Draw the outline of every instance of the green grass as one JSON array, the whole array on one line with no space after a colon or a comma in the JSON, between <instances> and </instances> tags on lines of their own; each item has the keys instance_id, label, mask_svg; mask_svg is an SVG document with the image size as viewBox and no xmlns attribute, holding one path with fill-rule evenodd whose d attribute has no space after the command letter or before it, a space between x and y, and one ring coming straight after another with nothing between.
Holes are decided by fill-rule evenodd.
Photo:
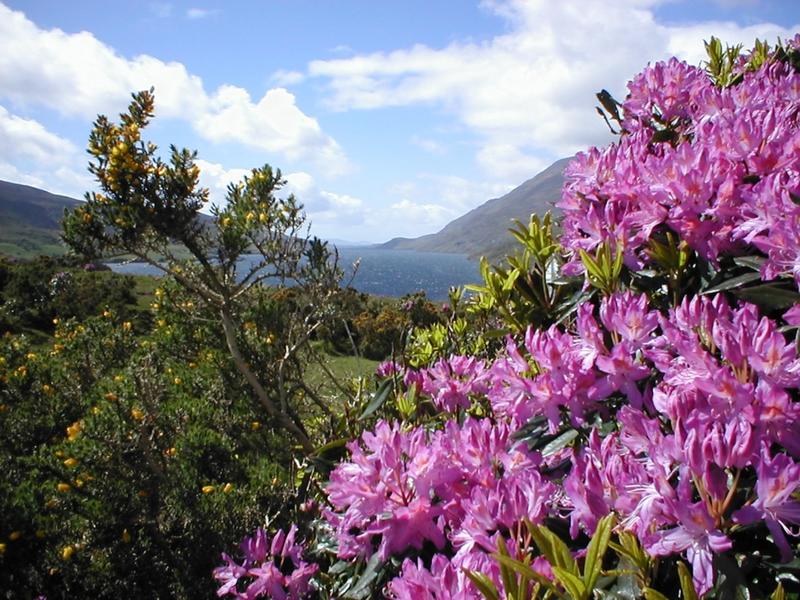
<instances>
[{"instance_id":1,"label":"green grass","mask_svg":"<svg viewBox=\"0 0 800 600\"><path fill-rule=\"evenodd\" d=\"M137 303L136 305L138 309L144 311L149 310L151 305L155 298L155 291L161 283L160 279L152 276L144 275L133 275L136 285L134 292Z\"/></svg>"},{"instance_id":2,"label":"green grass","mask_svg":"<svg viewBox=\"0 0 800 600\"><path fill-rule=\"evenodd\" d=\"M0 228L0 253L17 258L28 259L35 258L41 255L60 256L66 254L66 248L60 241L59 232L35 227L24 226L14 223L4 223Z\"/></svg>"},{"instance_id":3,"label":"green grass","mask_svg":"<svg viewBox=\"0 0 800 600\"><path fill-rule=\"evenodd\" d=\"M325 365L337 380L343 383L358 377L369 377L374 374L379 362L373 360L351 356L331 355L321 351ZM311 388L318 389L321 396L336 396L341 394L340 390L331 382L330 378L323 367L317 363L310 364L306 373L306 382Z\"/></svg>"}]
</instances>

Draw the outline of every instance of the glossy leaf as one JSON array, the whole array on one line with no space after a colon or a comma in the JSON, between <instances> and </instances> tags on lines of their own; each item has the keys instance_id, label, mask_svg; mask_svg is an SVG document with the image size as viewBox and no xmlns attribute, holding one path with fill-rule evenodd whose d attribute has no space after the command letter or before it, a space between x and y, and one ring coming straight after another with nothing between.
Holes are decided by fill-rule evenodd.
<instances>
[{"instance_id":1,"label":"glossy leaf","mask_svg":"<svg viewBox=\"0 0 800 600\"><path fill-rule=\"evenodd\" d=\"M391 378L387 378L380 386L363 412L359 417L359 421L365 419L376 412L386 401L393 390L393 382Z\"/></svg>"}]
</instances>

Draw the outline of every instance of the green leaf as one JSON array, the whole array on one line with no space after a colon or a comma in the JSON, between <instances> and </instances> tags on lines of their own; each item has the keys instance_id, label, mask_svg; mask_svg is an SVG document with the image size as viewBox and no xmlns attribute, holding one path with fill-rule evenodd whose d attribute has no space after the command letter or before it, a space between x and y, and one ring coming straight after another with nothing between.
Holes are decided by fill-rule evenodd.
<instances>
[{"instance_id":1,"label":"green leaf","mask_svg":"<svg viewBox=\"0 0 800 600\"><path fill-rule=\"evenodd\" d=\"M341 449L345 447L349 440L345 438L341 438L330 442L316 449L314 455L321 458L330 458L330 455L338 453Z\"/></svg>"},{"instance_id":2,"label":"green leaf","mask_svg":"<svg viewBox=\"0 0 800 600\"><path fill-rule=\"evenodd\" d=\"M758 272L766 259L761 256L754 255L752 256L743 256L734 258L734 263L739 266L742 266L750 268Z\"/></svg>"},{"instance_id":3,"label":"green leaf","mask_svg":"<svg viewBox=\"0 0 800 600\"><path fill-rule=\"evenodd\" d=\"M617 534L621 544L609 542L609 546L611 547L621 556L628 558L641 571L646 571L649 567L650 558L641 546L636 536L629 532L623 531Z\"/></svg>"},{"instance_id":4,"label":"green leaf","mask_svg":"<svg viewBox=\"0 0 800 600\"><path fill-rule=\"evenodd\" d=\"M499 562L501 577L506 596L513 598L517 598L517 578L513 570L505 563ZM507 557L510 556L503 538L499 536L498 543L498 555Z\"/></svg>"},{"instance_id":5,"label":"green leaf","mask_svg":"<svg viewBox=\"0 0 800 600\"><path fill-rule=\"evenodd\" d=\"M465 574L478 589L483 596L488 600L499 600L500 596L494 584L487 576L482 573L464 569Z\"/></svg>"},{"instance_id":6,"label":"green leaf","mask_svg":"<svg viewBox=\"0 0 800 600\"><path fill-rule=\"evenodd\" d=\"M800 302L800 295L797 291L783 287L783 283L770 283L732 291L738 298L757 305L762 308L771 309L785 309L790 307L794 304Z\"/></svg>"},{"instance_id":7,"label":"green leaf","mask_svg":"<svg viewBox=\"0 0 800 600\"><path fill-rule=\"evenodd\" d=\"M756 272L752 272L728 279L701 292L702 295L705 295L715 293L740 287L743 285L752 281L760 280L760 273Z\"/></svg>"},{"instance_id":8,"label":"green leaf","mask_svg":"<svg viewBox=\"0 0 800 600\"><path fill-rule=\"evenodd\" d=\"M548 443L542 450L542 456L546 457L556 453L572 443L573 440L579 435L578 431L574 429L570 429L560 435L555 439Z\"/></svg>"},{"instance_id":9,"label":"green leaf","mask_svg":"<svg viewBox=\"0 0 800 600\"><path fill-rule=\"evenodd\" d=\"M564 569L570 573L579 576L579 571L577 565L567 545L554 533L546 527L535 525L526 519L526 524L537 546L542 553L553 566L557 566Z\"/></svg>"},{"instance_id":10,"label":"green leaf","mask_svg":"<svg viewBox=\"0 0 800 600\"><path fill-rule=\"evenodd\" d=\"M371 586L376 579L381 575L385 563L379 560L377 552L370 557L360 577L353 587L345 594L345 598L350 598L354 600L363 600L371 595Z\"/></svg>"},{"instance_id":11,"label":"green leaf","mask_svg":"<svg viewBox=\"0 0 800 600\"><path fill-rule=\"evenodd\" d=\"M377 411L387 399L393 388L393 382L391 378L387 378L380 386L370 402L363 412L359 417L359 420L363 420Z\"/></svg>"},{"instance_id":12,"label":"green leaf","mask_svg":"<svg viewBox=\"0 0 800 600\"><path fill-rule=\"evenodd\" d=\"M572 597L575 600L586 600L589 593L584 584L578 576L561 567L553 566L552 569L554 574L559 582Z\"/></svg>"},{"instance_id":13,"label":"green leaf","mask_svg":"<svg viewBox=\"0 0 800 600\"><path fill-rule=\"evenodd\" d=\"M412 385L405 395L401 394L396 398L396 402L399 413L405 419L409 419L413 414L416 409L417 403L417 386Z\"/></svg>"},{"instance_id":14,"label":"green leaf","mask_svg":"<svg viewBox=\"0 0 800 600\"><path fill-rule=\"evenodd\" d=\"M588 546L584 566L583 581L587 590L591 592L594 588L596 582L601 570L603 560L609 544L614 521L614 516L611 514L600 520Z\"/></svg>"},{"instance_id":15,"label":"green leaf","mask_svg":"<svg viewBox=\"0 0 800 600\"><path fill-rule=\"evenodd\" d=\"M680 583L683 594L684 600L699 600L697 593L694 587L691 574L688 568L684 562L679 561L677 566Z\"/></svg>"},{"instance_id":16,"label":"green leaf","mask_svg":"<svg viewBox=\"0 0 800 600\"><path fill-rule=\"evenodd\" d=\"M579 248L579 253L581 260L583 264L590 276L596 278L594 279L599 279L603 278L603 273L600 267L593 257L585 251Z\"/></svg>"},{"instance_id":17,"label":"green leaf","mask_svg":"<svg viewBox=\"0 0 800 600\"><path fill-rule=\"evenodd\" d=\"M668 598L656 590L651 588L647 587L643 589L643 593L646 600L669 600Z\"/></svg>"},{"instance_id":18,"label":"green leaf","mask_svg":"<svg viewBox=\"0 0 800 600\"><path fill-rule=\"evenodd\" d=\"M624 254L622 244L617 244L615 256L613 262L613 268L611 274L614 280L618 280L621 274L624 261ZM610 255L610 247L609 249L609 257Z\"/></svg>"},{"instance_id":19,"label":"green leaf","mask_svg":"<svg viewBox=\"0 0 800 600\"><path fill-rule=\"evenodd\" d=\"M558 589L550 580L535 571L528 565L509 556L504 556L500 554L493 554L492 556L500 565L504 565L516 572L521 576L536 582L558 596L564 598L563 594Z\"/></svg>"}]
</instances>

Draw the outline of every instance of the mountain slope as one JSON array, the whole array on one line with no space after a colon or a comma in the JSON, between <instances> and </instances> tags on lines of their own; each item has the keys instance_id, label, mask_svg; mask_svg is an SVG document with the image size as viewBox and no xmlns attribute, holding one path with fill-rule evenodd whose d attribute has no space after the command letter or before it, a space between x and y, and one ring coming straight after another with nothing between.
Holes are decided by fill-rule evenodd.
<instances>
[{"instance_id":1,"label":"mountain slope","mask_svg":"<svg viewBox=\"0 0 800 600\"><path fill-rule=\"evenodd\" d=\"M466 254L472 257L484 255L491 258L500 257L513 243L513 239L507 230L512 226L513 219L518 219L526 223L531 213L543 214L549 210L554 211L553 204L559 200L563 179L563 171L572 158L565 158L558 161L534 177L503 196L489 201L451 222L437 233L414 238L395 238L380 246L387 249L405 249L423 251Z\"/></svg>"},{"instance_id":2,"label":"mountain slope","mask_svg":"<svg viewBox=\"0 0 800 600\"><path fill-rule=\"evenodd\" d=\"M0 253L20 257L27 257L39 254L63 254L65 250L60 241L59 235L61 230L60 222L65 208L74 207L80 201L66 196L56 195L34 187L4 181L0 181Z\"/></svg>"}]
</instances>

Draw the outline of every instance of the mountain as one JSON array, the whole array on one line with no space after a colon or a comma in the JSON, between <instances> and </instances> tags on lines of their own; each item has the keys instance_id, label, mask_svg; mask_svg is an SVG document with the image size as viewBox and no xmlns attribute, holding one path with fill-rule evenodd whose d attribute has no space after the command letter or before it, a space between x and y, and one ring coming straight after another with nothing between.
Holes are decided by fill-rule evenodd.
<instances>
[{"instance_id":1,"label":"mountain","mask_svg":"<svg viewBox=\"0 0 800 600\"><path fill-rule=\"evenodd\" d=\"M473 258L481 256L496 258L506 253L514 244L513 237L507 232L515 218L526 224L532 212L542 215L549 210L559 212L553 206L560 198L564 170L571 158L559 160L537 175L501 197L490 200L451 222L437 233L414 238L394 238L379 247L389 249L403 249L434 252L466 254Z\"/></svg>"},{"instance_id":2,"label":"mountain","mask_svg":"<svg viewBox=\"0 0 800 600\"><path fill-rule=\"evenodd\" d=\"M72 208L81 201L66 196L56 195L34 187L4 181L0 181L0 253L20 257L28 257L40 254L63 254L66 248L61 244L59 236L61 229L60 222L65 208Z\"/></svg>"}]
</instances>

